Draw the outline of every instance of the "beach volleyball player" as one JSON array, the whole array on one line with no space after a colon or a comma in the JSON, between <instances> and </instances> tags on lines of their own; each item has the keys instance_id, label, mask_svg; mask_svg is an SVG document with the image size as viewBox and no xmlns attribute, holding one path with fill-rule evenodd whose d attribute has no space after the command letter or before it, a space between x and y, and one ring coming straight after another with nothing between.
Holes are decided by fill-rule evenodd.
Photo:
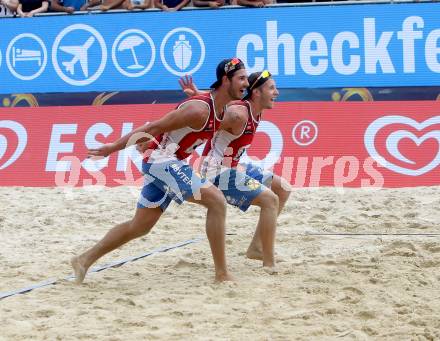
<instances>
[{"instance_id":1,"label":"beach volleyball player","mask_svg":"<svg viewBox=\"0 0 440 341\"><path fill-rule=\"evenodd\" d=\"M223 121L211 140L207 143L203 152L203 158L201 172L217 186L221 189L229 203L245 211L252 205L260 206L260 216L255 233L246 253L248 258L262 260L265 266L273 266L273 249L276 224L276 218L283 208L290 194L291 188L287 181L278 176L251 163L247 164L239 164L240 158L252 142L264 110L273 108L274 102L279 93L270 72L266 71L253 73L248 77L249 85L246 96L241 100L229 103L225 112ZM180 80L181 88L188 94L201 93L192 81L192 77L185 77Z\"/></svg>"},{"instance_id":2,"label":"beach volleyball player","mask_svg":"<svg viewBox=\"0 0 440 341\"><path fill-rule=\"evenodd\" d=\"M239 58L230 58L222 61L217 68L217 79L221 84L215 89L208 93L188 98L178 105L176 109L171 111L158 120L142 126L114 142L105 144L96 149L90 149L88 153L90 157L106 157L131 145L141 143L158 137L142 163L142 169L145 176L145 180L134 217L130 220L114 227L98 242L84 253L72 258L71 263L74 270L77 284L82 282L90 266L104 255L128 242L149 232L173 199L179 204L187 200L207 207L206 231L215 265L215 281L231 280L227 267L225 252L225 227L226 203L223 194L213 185L200 177L185 161L195 148L209 139L219 127L225 105L232 100L242 98L248 85L247 76L244 65Z\"/></svg>"}]
</instances>

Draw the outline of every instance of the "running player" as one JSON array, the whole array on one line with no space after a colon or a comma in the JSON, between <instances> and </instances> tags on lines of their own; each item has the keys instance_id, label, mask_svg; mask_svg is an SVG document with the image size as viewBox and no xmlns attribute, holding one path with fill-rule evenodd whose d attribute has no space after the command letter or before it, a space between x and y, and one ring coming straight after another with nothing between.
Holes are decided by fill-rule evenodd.
<instances>
[{"instance_id":1,"label":"running player","mask_svg":"<svg viewBox=\"0 0 440 341\"><path fill-rule=\"evenodd\" d=\"M282 210L290 194L291 189L287 181L276 175L252 164L248 164L243 166L239 164L240 157L251 144L264 110L272 108L275 98L279 95L275 82L268 71L252 73L248 78L249 84L246 95L242 100L229 103L219 130L215 134L212 140L207 143L203 153L204 157L202 171L218 185L225 167L230 167L246 174L244 182L251 183L249 177L271 189L279 199L275 217L273 210L269 213L267 207L259 205L258 193L250 191L233 189L233 184L226 190L220 186L229 203L237 206L244 211L253 204L261 207L260 218L255 233L246 253L248 258L262 260L264 264L265 250L271 247L271 235L268 230L275 230L276 217ZM179 81L186 94L200 93L190 77L185 77ZM253 187L257 187L254 182ZM269 249L266 254L270 254ZM251 198L256 195L255 199Z\"/></svg>"},{"instance_id":2,"label":"running player","mask_svg":"<svg viewBox=\"0 0 440 341\"><path fill-rule=\"evenodd\" d=\"M131 145L152 140L154 136L160 136L142 163L145 180L133 219L114 227L95 245L80 255L72 258L71 263L74 270L77 284L82 283L89 267L104 255L130 241L148 233L166 209L172 200L180 204L185 200L203 205L207 208L206 231L215 264L215 280L219 282L231 279L226 263L225 250L225 223L226 205L224 196L215 186L198 176L185 161L195 148L209 139L219 127L224 106L232 100L241 98L246 90L248 83L244 65L239 58L225 59L217 67L216 73L218 86L211 92L186 99L175 109L156 121L140 127L116 141L88 151L89 157L106 157Z\"/></svg>"}]
</instances>

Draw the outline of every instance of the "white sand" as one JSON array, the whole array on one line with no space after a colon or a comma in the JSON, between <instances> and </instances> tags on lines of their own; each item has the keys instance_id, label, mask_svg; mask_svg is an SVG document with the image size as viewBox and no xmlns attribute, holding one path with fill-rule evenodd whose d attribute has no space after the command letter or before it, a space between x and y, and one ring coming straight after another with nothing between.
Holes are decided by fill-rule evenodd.
<instances>
[{"instance_id":1,"label":"white sand","mask_svg":"<svg viewBox=\"0 0 440 341\"><path fill-rule=\"evenodd\" d=\"M440 187L367 192L362 190L346 190L341 194L332 189L296 190L279 220L277 251L285 260L279 264L280 274L270 276L262 270L260 262L248 260L244 257L257 217L257 209L244 214L233 208L228 209L227 231L227 256L236 283L213 285L213 267L207 240L164 253L157 254L117 268L90 274L81 287L66 281L21 295L0 300L0 340L302 340L347 339L431 340L440 339L440 236L339 236L305 235L316 233L406 233L417 234L440 233ZM114 224L129 219L133 213L137 196L125 187L93 191L89 189L76 189L68 196L60 189L4 188L0 189L0 211L0 292L10 291L53 278L64 278L70 274L69 257L93 245ZM148 236L133 242L103 258L98 265L138 255L150 250L204 235L204 209L192 204L185 204L180 207L173 205Z\"/></svg>"}]
</instances>

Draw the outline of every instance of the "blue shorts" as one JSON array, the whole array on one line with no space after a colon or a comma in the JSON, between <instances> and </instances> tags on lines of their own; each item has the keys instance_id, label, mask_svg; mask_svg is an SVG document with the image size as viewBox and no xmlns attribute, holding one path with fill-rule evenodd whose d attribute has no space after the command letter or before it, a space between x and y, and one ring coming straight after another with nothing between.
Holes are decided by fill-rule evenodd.
<instances>
[{"instance_id":1,"label":"blue shorts","mask_svg":"<svg viewBox=\"0 0 440 341\"><path fill-rule=\"evenodd\" d=\"M173 199L179 204L198 193L207 180L201 178L199 174L194 171L186 162L176 159L168 161L157 163L152 163L142 162L142 170L144 174L144 184L137 205L138 208L149 208L160 207L164 212Z\"/></svg>"},{"instance_id":2,"label":"blue shorts","mask_svg":"<svg viewBox=\"0 0 440 341\"><path fill-rule=\"evenodd\" d=\"M225 197L228 203L239 208L240 210L245 211L248 209L254 199L262 192L268 188L257 180L243 172L240 172L233 168L224 171L218 175L213 180L213 184L221 190Z\"/></svg>"},{"instance_id":3,"label":"blue shorts","mask_svg":"<svg viewBox=\"0 0 440 341\"><path fill-rule=\"evenodd\" d=\"M257 166L250 163L246 164L240 164L245 167L246 167L246 174L251 177L258 181L262 184L269 188L271 188L272 182L274 175L272 172L264 170L264 169L258 166Z\"/></svg>"}]
</instances>

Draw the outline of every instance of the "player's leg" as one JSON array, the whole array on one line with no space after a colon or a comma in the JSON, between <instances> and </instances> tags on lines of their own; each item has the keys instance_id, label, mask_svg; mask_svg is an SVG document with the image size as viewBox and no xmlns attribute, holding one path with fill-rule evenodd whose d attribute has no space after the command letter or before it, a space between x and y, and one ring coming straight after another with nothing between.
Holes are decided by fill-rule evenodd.
<instances>
[{"instance_id":1,"label":"player's leg","mask_svg":"<svg viewBox=\"0 0 440 341\"><path fill-rule=\"evenodd\" d=\"M206 232L210 245L215 267L215 280L218 282L233 280L227 269L225 250L225 228L226 206L226 201L221 191L212 185L206 186L204 187L200 188L200 196L197 200L193 197L187 198L188 201L202 205L207 208L206 225Z\"/></svg>"},{"instance_id":2,"label":"player's leg","mask_svg":"<svg viewBox=\"0 0 440 341\"><path fill-rule=\"evenodd\" d=\"M148 175L144 175L144 184L137 205L137 209L134 216L130 221L117 225L107 232L103 238L92 247L80 255L72 258L71 263L75 273L76 281L79 285L83 281L89 267L97 261L101 257L131 240L139 237L148 233L155 224L171 202L171 198L162 188L163 184L161 181Z\"/></svg>"},{"instance_id":3,"label":"player's leg","mask_svg":"<svg viewBox=\"0 0 440 341\"><path fill-rule=\"evenodd\" d=\"M82 283L89 267L93 264L100 258L106 254L118 248L129 241L139 237L148 233L160 217L162 213L161 207L151 208L140 208L138 207L132 220L117 225L107 232L105 236L92 247L80 255L72 258L71 263L74 270L77 284Z\"/></svg>"},{"instance_id":4,"label":"player's leg","mask_svg":"<svg viewBox=\"0 0 440 341\"><path fill-rule=\"evenodd\" d=\"M246 174L261 183L270 188L272 192L276 194L278 198L278 208L277 215L279 215L286 203L290 194L291 188L289 183L284 179L272 173L273 172L266 171L259 167L250 163L243 166L246 168ZM254 234L251 242L246 253L247 257L253 259L262 260L262 242L260 237L261 235L261 225L258 224Z\"/></svg>"},{"instance_id":5,"label":"player's leg","mask_svg":"<svg viewBox=\"0 0 440 341\"><path fill-rule=\"evenodd\" d=\"M271 190L277 195L279 200L279 204L278 215L281 213L289 197L292 190L291 185L283 178L277 175L273 174L271 186Z\"/></svg>"},{"instance_id":6,"label":"player's leg","mask_svg":"<svg viewBox=\"0 0 440 341\"><path fill-rule=\"evenodd\" d=\"M258 259L263 261L263 266L273 267L275 263L274 258L274 247L275 241L276 223L278 212L278 207L279 203L277 195L267 188L253 200L251 204L260 207L260 214L255 233L247 252L247 258ZM257 246L259 247L254 247L253 245Z\"/></svg>"},{"instance_id":7,"label":"player's leg","mask_svg":"<svg viewBox=\"0 0 440 341\"><path fill-rule=\"evenodd\" d=\"M167 184L171 192L175 195L174 200L179 203L184 201L188 201L202 205L207 208L206 227L206 232L210 245L215 267L215 280L220 282L232 279L227 269L225 250L225 230L226 202L224 196L218 189L192 169L188 164L178 160L174 160L167 165L164 177L172 179ZM156 169L152 171L156 174Z\"/></svg>"},{"instance_id":8,"label":"player's leg","mask_svg":"<svg viewBox=\"0 0 440 341\"><path fill-rule=\"evenodd\" d=\"M283 178L271 172L251 163L241 165L245 170L246 174L272 190L279 198L279 207L278 214L280 214L286 203L289 197L292 190L291 185Z\"/></svg>"},{"instance_id":9,"label":"player's leg","mask_svg":"<svg viewBox=\"0 0 440 341\"><path fill-rule=\"evenodd\" d=\"M276 175L272 175L271 188L272 192L276 194L279 202L277 215L279 215L284 207L290 195L291 187L286 180ZM247 251L247 257L253 259L262 259L262 243L260 237L261 236L260 225L257 225L257 227Z\"/></svg>"},{"instance_id":10,"label":"player's leg","mask_svg":"<svg viewBox=\"0 0 440 341\"><path fill-rule=\"evenodd\" d=\"M274 267L273 253L276 224L276 220L278 209L278 197L269 189L256 180L242 172L232 168L223 172L215 178L214 183L224 194L229 204L236 206L242 211L246 211L250 205L255 205L261 207L259 222L257 226L259 232L260 240L264 239L261 246L260 259L263 260L263 267Z\"/></svg>"}]
</instances>

